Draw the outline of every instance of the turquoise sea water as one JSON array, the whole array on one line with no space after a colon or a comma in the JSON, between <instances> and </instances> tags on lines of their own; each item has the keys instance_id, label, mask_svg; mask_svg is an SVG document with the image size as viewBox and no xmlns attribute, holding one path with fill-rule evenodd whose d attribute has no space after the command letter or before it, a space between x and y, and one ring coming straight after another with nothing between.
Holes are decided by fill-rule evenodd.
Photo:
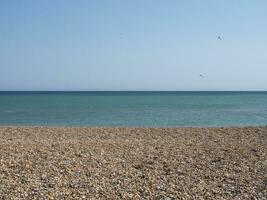
<instances>
[{"instance_id":1,"label":"turquoise sea water","mask_svg":"<svg viewBox=\"0 0 267 200\"><path fill-rule=\"evenodd\" d=\"M199 126L197 127L216 126L246 126L267 125L267 92L0 92L0 125L31 125L54 126L118 126L159 127L163 126L178 127Z\"/></svg>"}]
</instances>

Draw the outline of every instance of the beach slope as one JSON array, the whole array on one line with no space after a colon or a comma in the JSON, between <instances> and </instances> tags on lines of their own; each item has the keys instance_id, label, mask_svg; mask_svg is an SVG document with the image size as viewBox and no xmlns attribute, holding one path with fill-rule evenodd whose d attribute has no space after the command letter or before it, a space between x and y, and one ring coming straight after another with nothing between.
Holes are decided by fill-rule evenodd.
<instances>
[{"instance_id":1,"label":"beach slope","mask_svg":"<svg viewBox=\"0 0 267 200\"><path fill-rule=\"evenodd\" d=\"M166 200L177 199L248 199L252 198L265 199L267 194L266 189L267 179L266 175L267 159L267 127L227 128L57 128L35 127L0 127L0 198L5 199L148 199L162 199Z\"/></svg>"}]
</instances>

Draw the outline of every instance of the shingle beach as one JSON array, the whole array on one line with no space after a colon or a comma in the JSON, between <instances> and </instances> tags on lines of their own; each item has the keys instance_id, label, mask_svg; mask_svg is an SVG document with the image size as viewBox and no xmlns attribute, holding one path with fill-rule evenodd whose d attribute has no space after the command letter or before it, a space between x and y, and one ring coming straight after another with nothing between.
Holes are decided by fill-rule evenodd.
<instances>
[{"instance_id":1,"label":"shingle beach","mask_svg":"<svg viewBox=\"0 0 267 200\"><path fill-rule=\"evenodd\" d=\"M227 128L58 128L36 127L0 127L0 199L157 199L167 200L176 199L266 199L267 195L267 127Z\"/></svg>"}]
</instances>

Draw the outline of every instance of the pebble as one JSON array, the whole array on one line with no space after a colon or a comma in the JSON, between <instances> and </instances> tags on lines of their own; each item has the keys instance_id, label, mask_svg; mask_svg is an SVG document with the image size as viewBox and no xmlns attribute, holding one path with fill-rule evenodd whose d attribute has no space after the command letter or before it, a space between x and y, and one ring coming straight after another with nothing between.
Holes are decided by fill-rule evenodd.
<instances>
[{"instance_id":1,"label":"pebble","mask_svg":"<svg viewBox=\"0 0 267 200\"><path fill-rule=\"evenodd\" d=\"M15 127L0 127L0 199L161 199L165 200L184 199L266 199L267 193L266 189L267 145L267 127L221 128L79 128Z\"/></svg>"}]
</instances>

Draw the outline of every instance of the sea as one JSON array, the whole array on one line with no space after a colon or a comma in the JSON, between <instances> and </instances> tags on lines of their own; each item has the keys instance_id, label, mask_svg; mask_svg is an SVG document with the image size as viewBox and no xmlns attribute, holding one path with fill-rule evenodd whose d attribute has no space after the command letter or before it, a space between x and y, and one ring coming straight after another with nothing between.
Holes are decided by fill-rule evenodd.
<instances>
[{"instance_id":1,"label":"sea","mask_svg":"<svg viewBox=\"0 0 267 200\"><path fill-rule=\"evenodd\" d=\"M159 91L141 92L128 92L125 91L121 92L0 92L0 126L56 126L109 127L211 127L254 126L267 126L267 92L246 92L242 91L228 92L209 92L205 91L199 92L163 92Z\"/></svg>"}]
</instances>

